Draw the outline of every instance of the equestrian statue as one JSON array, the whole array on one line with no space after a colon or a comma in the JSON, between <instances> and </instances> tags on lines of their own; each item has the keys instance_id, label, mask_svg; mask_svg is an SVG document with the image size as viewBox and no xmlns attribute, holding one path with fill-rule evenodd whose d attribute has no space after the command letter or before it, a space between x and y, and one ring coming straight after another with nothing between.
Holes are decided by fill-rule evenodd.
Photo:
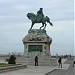
<instances>
[{"instance_id":1,"label":"equestrian statue","mask_svg":"<svg viewBox=\"0 0 75 75\"><path fill-rule=\"evenodd\" d=\"M42 29L45 29L47 24L46 23L46 22L50 24L52 27L53 25L50 21L49 17L48 16L44 16L43 12L43 8L39 8L41 9L38 11L37 10L37 14L32 13L28 13L27 15L28 19L32 21L32 24L30 30L31 30L34 24L37 23L42 23L42 27L41 25L40 30L43 26L44 28Z\"/></svg>"}]
</instances>

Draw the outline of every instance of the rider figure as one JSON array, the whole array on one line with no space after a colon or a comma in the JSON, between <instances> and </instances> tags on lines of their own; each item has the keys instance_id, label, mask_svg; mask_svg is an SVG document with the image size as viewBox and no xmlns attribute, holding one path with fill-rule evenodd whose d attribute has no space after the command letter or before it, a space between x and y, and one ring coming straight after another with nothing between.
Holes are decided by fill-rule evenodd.
<instances>
[{"instance_id":1,"label":"rider figure","mask_svg":"<svg viewBox=\"0 0 75 75\"><path fill-rule=\"evenodd\" d=\"M39 8L41 9L38 11L37 10L37 15L39 15L43 16L43 8Z\"/></svg>"},{"instance_id":2,"label":"rider figure","mask_svg":"<svg viewBox=\"0 0 75 75\"><path fill-rule=\"evenodd\" d=\"M38 10L37 13L37 18L43 18L44 16L43 12L43 8L40 8L39 12Z\"/></svg>"}]
</instances>

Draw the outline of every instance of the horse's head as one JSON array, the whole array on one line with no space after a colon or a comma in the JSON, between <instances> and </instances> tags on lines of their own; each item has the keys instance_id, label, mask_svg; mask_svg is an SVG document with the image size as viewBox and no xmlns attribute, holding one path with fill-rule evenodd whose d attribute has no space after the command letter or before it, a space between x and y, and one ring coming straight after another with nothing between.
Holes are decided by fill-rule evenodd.
<instances>
[{"instance_id":1,"label":"horse's head","mask_svg":"<svg viewBox=\"0 0 75 75\"><path fill-rule=\"evenodd\" d=\"M31 16L29 12L27 15L27 17L30 19Z\"/></svg>"},{"instance_id":2,"label":"horse's head","mask_svg":"<svg viewBox=\"0 0 75 75\"><path fill-rule=\"evenodd\" d=\"M36 15L33 13L28 13L27 16L30 20L31 19L35 17Z\"/></svg>"}]
</instances>

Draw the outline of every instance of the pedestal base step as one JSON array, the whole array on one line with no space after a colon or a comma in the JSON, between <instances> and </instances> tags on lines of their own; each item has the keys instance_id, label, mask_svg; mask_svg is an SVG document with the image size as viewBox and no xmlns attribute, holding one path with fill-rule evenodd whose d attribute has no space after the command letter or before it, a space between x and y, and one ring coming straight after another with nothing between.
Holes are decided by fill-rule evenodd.
<instances>
[{"instance_id":1,"label":"pedestal base step","mask_svg":"<svg viewBox=\"0 0 75 75\"><path fill-rule=\"evenodd\" d=\"M57 60L53 58L54 59L50 58L45 59L47 58L43 59L40 58L38 61L38 65L41 66L57 66ZM28 62L28 65L35 65L35 61L30 59Z\"/></svg>"}]
</instances>

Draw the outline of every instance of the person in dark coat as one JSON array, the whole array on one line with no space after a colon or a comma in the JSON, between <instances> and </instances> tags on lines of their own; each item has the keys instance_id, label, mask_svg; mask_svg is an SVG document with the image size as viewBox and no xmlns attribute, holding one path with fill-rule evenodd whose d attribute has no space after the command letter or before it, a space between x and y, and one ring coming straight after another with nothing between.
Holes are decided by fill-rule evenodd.
<instances>
[{"instance_id":1,"label":"person in dark coat","mask_svg":"<svg viewBox=\"0 0 75 75\"><path fill-rule=\"evenodd\" d=\"M38 66L38 56L35 56L35 66Z\"/></svg>"},{"instance_id":2,"label":"person in dark coat","mask_svg":"<svg viewBox=\"0 0 75 75\"><path fill-rule=\"evenodd\" d=\"M75 59L74 58L73 66L74 68L75 63Z\"/></svg>"},{"instance_id":3,"label":"person in dark coat","mask_svg":"<svg viewBox=\"0 0 75 75\"><path fill-rule=\"evenodd\" d=\"M58 62L59 63L59 67L63 68L62 67L62 61L60 56Z\"/></svg>"}]
</instances>

